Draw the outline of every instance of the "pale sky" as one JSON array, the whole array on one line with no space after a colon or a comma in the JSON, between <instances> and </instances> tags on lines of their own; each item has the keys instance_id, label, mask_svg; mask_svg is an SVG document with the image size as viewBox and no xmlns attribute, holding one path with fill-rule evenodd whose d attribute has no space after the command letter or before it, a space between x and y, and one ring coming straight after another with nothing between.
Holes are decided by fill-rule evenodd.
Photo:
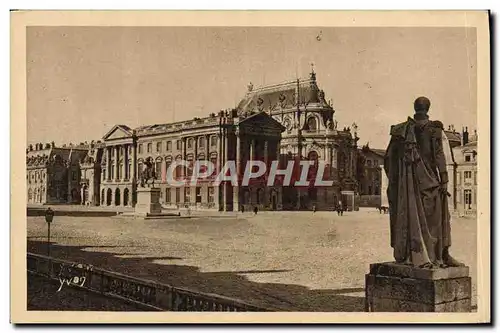
<instances>
[{"instance_id":1,"label":"pale sky","mask_svg":"<svg viewBox=\"0 0 500 333\"><path fill-rule=\"evenodd\" d=\"M236 106L245 93L249 82L257 86L285 81L307 76L313 62L320 88L324 90L327 100L331 99L340 128L357 122L361 145L369 141L372 148L386 148L390 125L403 121L413 114L413 100L423 94L431 99L430 116L458 129L468 125L470 131L476 128L477 116L476 31L471 28L270 28L128 27L29 27L27 31L28 143L55 141L59 144L101 139L116 123L132 127L190 119Z\"/></svg>"}]
</instances>

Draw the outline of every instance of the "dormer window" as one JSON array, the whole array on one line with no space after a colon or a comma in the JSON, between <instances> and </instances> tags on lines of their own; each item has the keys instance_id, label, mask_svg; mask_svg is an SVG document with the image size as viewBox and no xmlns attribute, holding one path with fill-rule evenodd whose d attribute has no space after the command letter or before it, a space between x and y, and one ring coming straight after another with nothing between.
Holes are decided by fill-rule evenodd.
<instances>
[{"instance_id":1,"label":"dormer window","mask_svg":"<svg viewBox=\"0 0 500 333\"><path fill-rule=\"evenodd\" d=\"M466 154L465 157L465 162L470 162L471 160L471 154Z\"/></svg>"}]
</instances>

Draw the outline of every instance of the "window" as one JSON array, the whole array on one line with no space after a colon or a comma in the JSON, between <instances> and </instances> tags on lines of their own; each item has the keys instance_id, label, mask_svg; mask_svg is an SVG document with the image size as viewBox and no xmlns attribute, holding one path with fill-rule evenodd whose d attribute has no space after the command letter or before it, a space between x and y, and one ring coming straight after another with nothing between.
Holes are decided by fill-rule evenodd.
<instances>
[{"instance_id":1,"label":"window","mask_svg":"<svg viewBox=\"0 0 500 333\"><path fill-rule=\"evenodd\" d=\"M211 136L210 141L210 145L212 146L216 146L217 144L217 137L215 136Z\"/></svg>"},{"instance_id":2,"label":"window","mask_svg":"<svg viewBox=\"0 0 500 333\"><path fill-rule=\"evenodd\" d=\"M181 140L177 140L176 142L176 146L177 150L181 150L182 148L182 142Z\"/></svg>"},{"instance_id":3,"label":"window","mask_svg":"<svg viewBox=\"0 0 500 333\"><path fill-rule=\"evenodd\" d=\"M470 162L471 160L471 156L472 155L468 154L466 155L465 156L465 162Z\"/></svg>"},{"instance_id":4,"label":"window","mask_svg":"<svg viewBox=\"0 0 500 333\"><path fill-rule=\"evenodd\" d=\"M118 169L117 171L117 175L118 179L121 179L122 177L122 172L123 164L120 164Z\"/></svg>"},{"instance_id":5,"label":"window","mask_svg":"<svg viewBox=\"0 0 500 333\"><path fill-rule=\"evenodd\" d=\"M189 138L187 144L187 148L192 148L193 143L193 139L191 138Z\"/></svg>"},{"instance_id":6,"label":"window","mask_svg":"<svg viewBox=\"0 0 500 333\"><path fill-rule=\"evenodd\" d=\"M165 202L167 203L171 203L171 190L170 188L166 188L165 191Z\"/></svg>"},{"instance_id":7,"label":"window","mask_svg":"<svg viewBox=\"0 0 500 333\"><path fill-rule=\"evenodd\" d=\"M106 173L106 169L102 169L102 179L104 182L106 175L105 177Z\"/></svg>"},{"instance_id":8,"label":"window","mask_svg":"<svg viewBox=\"0 0 500 333\"><path fill-rule=\"evenodd\" d=\"M176 203L179 203L180 201L180 188L175 188L176 196Z\"/></svg>"},{"instance_id":9,"label":"window","mask_svg":"<svg viewBox=\"0 0 500 333\"><path fill-rule=\"evenodd\" d=\"M201 187L196 187L196 203L201 203L202 201L201 191Z\"/></svg>"},{"instance_id":10,"label":"window","mask_svg":"<svg viewBox=\"0 0 500 333\"><path fill-rule=\"evenodd\" d=\"M147 146L147 152L150 153L152 152L152 143L148 143Z\"/></svg>"},{"instance_id":11,"label":"window","mask_svg":"<svg viewBox=\"0 0 500 333\"><path fill-rule=\"evenodd\" d=\"M77 180L77 172L76 171L72 171L72 180L75 181Z\"/></svg>"},{"instance_id":12,"label":"window","mask_svg":"<svg viewBox=\"0 0 500 333\"><path fill-rule=\"evenodd\" d=\"M218 168L217 162L217 158L216 156L212 156L210 159L210 161L213 165L213 172L216 173L217 173L219 169Z\"/></svg>"},{"instance_id":13,"label":"window","mask_svg":"<svg viewBox=\"0 0 500 333\"><path fill-rule=\"evenodd\" d=\"M110 169L109 172L110 170L109 174L110 172L110 179L114 179L114 168L115 170L114 164L113 164Z\"/></svg>"},{"instance_id":14,"label":"window","mask_svg":"<svg viewBox=\"0 0 500 333\"><path fill-rule=\"evenodd\" d=\"M184 190L184 202L186 203L190 203L190 187L185 187Z\"/></svg>"},{"instance_id":15,"label":"window","mask_svg":"<svg viewBox=\"0 0 500 333\"><path fill-rule=\"evenodd\" d=\"M157 152L161 152L162 150L162 142L158 142L156 145L156 150Z\"/></svg>"},{"instance_id":16,"label":"window","mask_svg":"<svg viewBox=\"0 0 500 333\"><path fill-rule=\"evenodd\" d=\"M192 157L191 155L187 157L187 162L189 165L190 166L186 167L186 175L187 177L191 177L193 173L193 155Z\"/></svg>"},{"instance_id":17,"label":"window","mask_svg":"<svg viewBox=\"0 0 500 333\"><path fill-rule=\"evenodd\" d=\"M199 138L199 148L203 149L205 146L205 136L204 138L203 136Z\"/></svg>"},{"instance_id":18,"label":"window","mask_svg":"<svg viewBox=\"0 0 500 333\"><path fill-rule=\"evenodd\" d=\"M168 161L164 162L166 163L166 168L165 166L166 174L168 173L168 169L170 168L171 162L172 161ZM175 172L172 172L172 178L174 173Z\"/></svg>"},{"instance_id":19,"label":"window","mask_svg":"<svg viewBox=\"0 0 500 333\"><path fill-rule=\"evenodd\" d=\"M130 176L132 168L132 165L130 161L128 164L128 165L125 176L126 179L130 179L131 178Z\"/></svg>"},{"instance_id":20,"label":"window","mask_svg":"<svg viewBox=\"0 0 500 333\"><path fill-rule=\"evenodd\" d=\"M172 143L171 141L167 141L166 145L166 149L167 151L171 151L172 149Z\"/></svg>"},{"instance_id":21,"label":"window","mask_svg":"<svg viewBox=\"0 0 500 333\"><path fill-rule=\"evenodd\" d=\"M372 160L367 160L367 166L370 167L372 166Z\"/></svg>"},{"instance_id":22,"label":"window","mask_svg":"<svg viewBox=\"0 0 500 333\"><path fill-rule=\"evenodd\" d=\"M214 187L209 187L208 190L208 202L210 203L214 203Z\"/></svg>"},{"instance_id":23,"label":"window","mask_svg":"<svg viewBox=\"0 0 500 333\"><path fill-rule=\"evenodd\" d=\"M477 171L474 171L474 185L477 185Z\"/></svg>"},{"instance_id":24,"label":"window","mask_svg":"<svg viewBox=\"0 0 500 333\"><path fill-rule=\"evenodd\" d=\"M156 161L155 166L156 179L161 179L162 169L161 171L162 163L161 161Z\"/></svg>"},{"instance_id":25,"label":"window","mask_svg":"<svg viewBox=\"0 0 500 333\"><path fill-rule=\"evenodd\" d=\"M464 190L464 203L466 207L466 208L471 209L472 199L472 191L468 189L466 190Z\"/></svg>"},{"instance_id":26,"label":"window","mask_svg":"<svg viewBox=\"0 0 500 333\"><path fill-rule=\"evenodd\" d=\"M312 131L316 131L317 129L317 125L316 118L312 117L310 117L307 121L308 130Z\"/></svg>"},{"instance_id":27,"label":"window","mask_svg":"<svg viewBox=\"0 0 500 333\"><path fill-rule=\"evenodd\" d=\"M472 176L472 172L470 171L464 171L464 183L469 183L471 180Z\"/></svg>"},{"instance_id":28,"label":"window","mask_svg":"<svg viewBox=\"0 0 500 333\"><path fill-rule=\"evenodd\" d=\"M138 153L141 154L143 153L143 145L141 144L139 144L138 149Z\"/></svg>"}]
</instances>

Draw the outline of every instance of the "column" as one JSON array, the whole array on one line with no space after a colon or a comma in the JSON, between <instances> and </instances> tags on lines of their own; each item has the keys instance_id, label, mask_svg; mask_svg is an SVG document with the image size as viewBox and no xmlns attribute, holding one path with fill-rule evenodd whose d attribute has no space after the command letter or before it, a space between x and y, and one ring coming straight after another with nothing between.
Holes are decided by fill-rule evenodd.
<instances>
[{"instance_id":1,"label":"column","mask_svg":"<svg viewBox=\"0 0 500 333\"><path fill-rule=\"evenodd\" d=\"M111 171L111 147L106 147L107 164L106 169L106 180L108 181L112 180L110 179Z\"/></svg>"},{"instance_id":2,"label":"column","mask_svg":"<svg viewBox=\"0 0 500 333\"><path fill-rule=\"evenodd\" d=\"M119 164L119 146L114 146L115 163L114 170L114 180L119 180L118 174Z\"/></svg>"},{"instance_id":3,"label":"column","mask_svg":"<svg viewBox=\"0 0 500 333\"><path fill-rule=\"evenodd\" d=\"M186 138L182 138L182 150L181 155L184 162L186 160L187 150L187 140ZM186 170L184 166L182 166L181 169L181 177L184 178L185 178L186 174Z\"/></svg>"},{"instance_id":4,"label":"column","mask_svg":"<svg viewBox=\"0 0 500 333\"><path fill-rule=\"evenodd\" d=\"M251 161L255 160L255 141L253 138L250 143L250 153L249 160Z\"/></svg>"},{"instance_id":5,"label":"column","mask_svg":"<svg viewBox=\"0 0 500 333\"><path fill-rule=\"evenodd\" d=\"M129 178L131 179L133 185L135 183L136 175L136 170L137 154L136 143L132 143L132 155L131 170Z\"/></svg>"},{"instance_id":6,"label":"column","mask_svg":"<svg viewBox=\"0 0 500 333\"><path fill-rule=\"evenodd\" d=\"M265 140L264 143L264 161L266 168L266 172L264 178L264 180L266 183L267 184L268 177L267 176L269 173L268 168L269 170L268 159L268 147L269 145L268 140ZM263 201L264 199L265 204L268 204L270 202L269 199L269 190L267 186L265 186L264 189L264 196Z\"/></svg>"},{"instance_id":7,"label":"column","mask_svg":"<svg viewBox=\"0 0 500 333\"><path fill-rule=\"evenodd\" d=\"M239 183L241 172L241 163L240 158L241 160L240 147L241 149L240 137L238 129L237 129L235 133L236 135L236 161L237 179L238 183L237 185L233 187L233 211L239 211Z\"/></svg>"},{"instance_id":8,"label":"column","mask_svg":"<svg viewBox=\"0 0 500 333\"><path fill-rule=\"evenodd\" d=\"M123 181L128 178L127 175L128 161L128 154L127 145L125 144L126 145L122 145L123 151L124 149L123 158L122 176L121 178L122 180Z\"/></svg>"},{"instance_id":9,"label":"column","mask_svg":"<svg viewBox=\"0 0 500 333\"><path fill-rule=\"evenodd\" d=\"M205 146L206 156L206 160L210 160L210 148L211 150L210 135L208 134L206 135L205 136L205 140L206 148Z\"/></svg>"},{"instance_id":10,"label":"column","mask_svg":"<svg viewBox=\"0 0 500 333\"><path fill-rule=\"evenodd\" d=\"M215 169L214 172L216 178L217 176L220 171L222 166L221 163L222 159L221 158L221 145L222 145L220 132L216 137L217 137L216 153L217 153L216 165L214 167ZM221 188L220 186L216 187L214 185L214 201L215 207L217 210L221 210L220 203L219 198L220 200L220 194Z\"/></svg>"},{"instance_id":11,"label":"column","mask_svg":"<svg viewBox=\"0 0 500 333\"><path fill-rule=\"evenodd\" d=\"M223 165L228 161L228 138L226 130L224 130L223 139L222 141L223 145L223 151L224 153L222 161ZM228 191L228 185L227 181L222 182L223 188L223 199L224 211L227 211L227 205L229 200Z\"/></svg>"}]
</instances>

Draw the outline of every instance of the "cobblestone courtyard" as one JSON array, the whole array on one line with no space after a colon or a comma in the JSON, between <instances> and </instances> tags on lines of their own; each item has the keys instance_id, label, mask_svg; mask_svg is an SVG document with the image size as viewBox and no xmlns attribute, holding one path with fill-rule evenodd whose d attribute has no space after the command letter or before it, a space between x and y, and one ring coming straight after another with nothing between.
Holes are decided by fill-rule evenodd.
<instances>
[{"instance_id":1,"label":"cobblestone courtyard","mask_svg":"<svg viewBox=\"0 0 500 333\"><path fill-rule=\"evenodd\" d=\"M208 218L199 216L189 219L139 220L104 217L76 217L56 216L51 228L52 255L63 259L88 263L98 267L195 290L214 293L236 298L252 304L286 310L313 311L363 311L364 279L370 263L392 261L392 253L389 244L389 228L388 215L379 214L374 208L357 212L347 212L342 218L331 212L262 212L255 216L249 213ZM452 225L452 254L470 266L473 285L473 305L476 305L476 220L454 218ZM46 254L46 224L43 217L28 217L28 251Z\"/></svg>"}]
</instances>

